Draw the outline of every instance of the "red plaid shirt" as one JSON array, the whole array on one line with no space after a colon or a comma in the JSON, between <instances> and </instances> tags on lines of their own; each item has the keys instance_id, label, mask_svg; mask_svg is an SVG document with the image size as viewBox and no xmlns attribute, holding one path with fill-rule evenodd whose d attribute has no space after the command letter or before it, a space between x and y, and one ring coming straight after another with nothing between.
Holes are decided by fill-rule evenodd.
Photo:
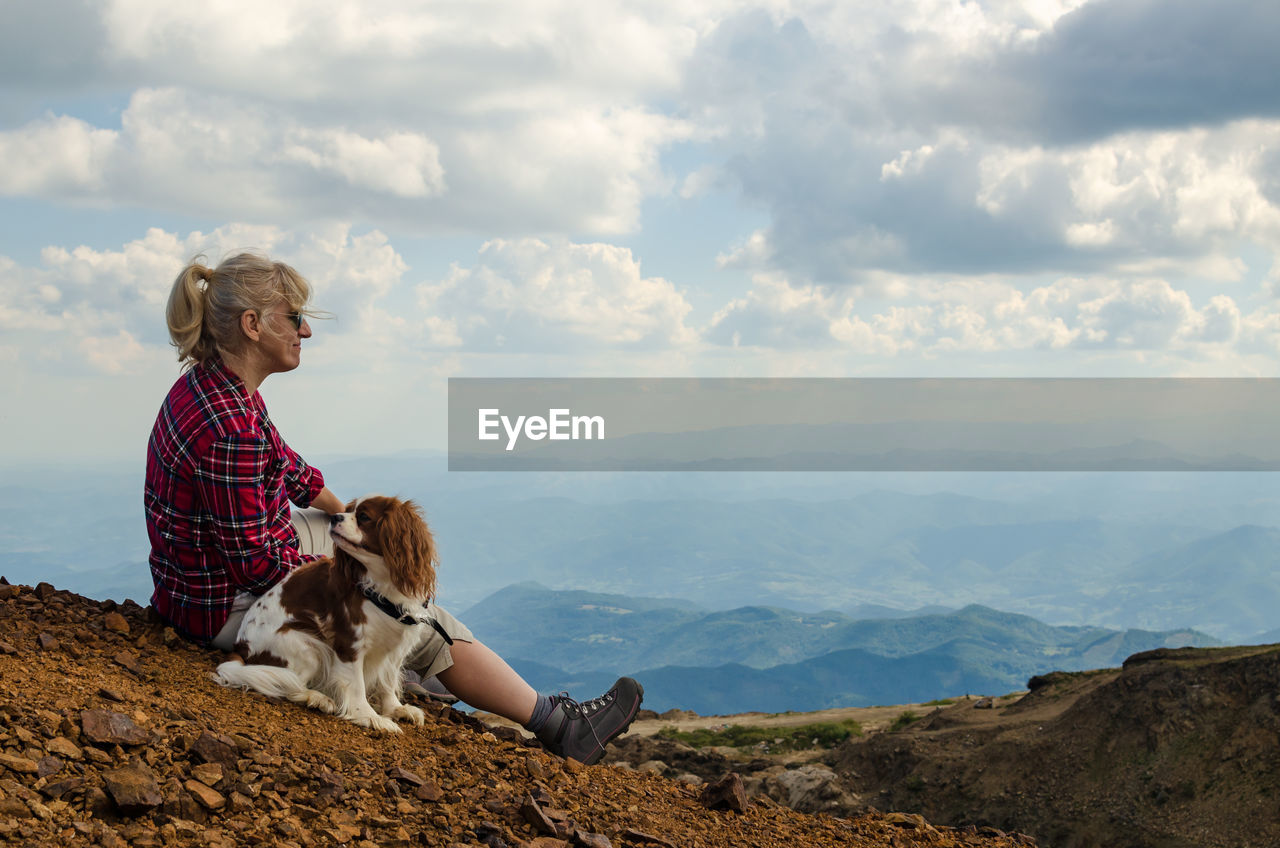
<instances>
[{"instance_id":1,"label":"red plaid shirt","mask_svg":"<svg viewBox=\"0 0 1280 848\"><path fill-rule=\"evenodd\" d=\"M249 396L242 380L216 359L191 369L176 381L160 410L148 443L144 501L147 527L152 549L149 560L155 588L151 601L156 610L179 631L202 642L213 638L226 622L236 592L263 593L298 566L317 557L299 554L296 534L291 525L289 500L301 507L308 506L325 486L322 474L305 463L278 435L259 392Z\"/></svg>"}]
</instances>

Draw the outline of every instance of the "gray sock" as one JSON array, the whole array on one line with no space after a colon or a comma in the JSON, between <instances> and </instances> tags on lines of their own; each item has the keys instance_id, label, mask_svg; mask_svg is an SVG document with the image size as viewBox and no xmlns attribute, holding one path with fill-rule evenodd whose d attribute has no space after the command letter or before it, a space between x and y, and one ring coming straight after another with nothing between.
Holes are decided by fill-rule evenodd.
<instances>
[{"instance_id":1,"label":"gray sock","mask_svg":"<svg viewBox=\"0 0 1280 848\"><path fill-rule=\"evenodd\" d=\"M536 703L530 719L523 727L531 732L536 733L543 727L553 711L555 704L551 697L543 694L538 694Z\"/></svg>"}]
</instances>

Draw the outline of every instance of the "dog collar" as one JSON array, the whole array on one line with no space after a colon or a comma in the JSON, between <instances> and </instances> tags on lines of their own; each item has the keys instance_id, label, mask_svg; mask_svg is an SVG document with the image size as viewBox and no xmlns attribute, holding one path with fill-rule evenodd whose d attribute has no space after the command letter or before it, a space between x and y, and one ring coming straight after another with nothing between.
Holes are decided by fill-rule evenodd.
<instances>
[{"instance_id":1,"label":"dog collar","mask_svg":"<svg viewBox=\"0 0 1280 848\"><path fill-rule=\"evenodd\" d=\"M407 626L411 626L429 622L449 646L453 644L453 640L436 619L422 619L414 616L404 610L404 608L392 602L384 596L363 584L360 587L362 595L386 615Z\"/></svg>"}]
</instances>

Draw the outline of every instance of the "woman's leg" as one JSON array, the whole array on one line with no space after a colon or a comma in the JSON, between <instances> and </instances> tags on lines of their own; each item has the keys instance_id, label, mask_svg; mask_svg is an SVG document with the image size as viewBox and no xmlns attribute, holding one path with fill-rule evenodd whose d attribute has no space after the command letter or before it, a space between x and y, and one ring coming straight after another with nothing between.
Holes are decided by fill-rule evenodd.
<instances>
[{"instance_id":1,"label":"woman's leg","mask_svg":"<svg viewBox=\"0 0 1280 848\"><path fill-rule=\"evenodd\" d=\"M448 690L470 706L505 717L522 725L527 724L532 716L538 694L500 657L481 642L456 640L449 649L454 665L436 675Z\"/></svg>"},{"instance_id":2,"label":"woman's leg","mask_svg":"<svg viewBox=\"0 0 1280 848\"><path fill-rule=\"evenodd\" d=\"M291 522L298 537L298 551L303 554L316 554L324 556L332 556L334 551L333 541L328 532L330 515L320 510L313 508L293 508L291 515Z\"/></svg>"},{"instance_id":3,"label":"woman's leg","mask_svg":"<svg viewBox=\"0 0 1280 848\"><path fill-rule=\"evenodd\" d=\"M434 673L451 692L472 707L502 716L520 724L532 732L551 752L589 764L600 760L607 744L631 725L643 699L643 687L632 678L620 678L609 691L584 703L575 702L566 695L539 696L501 657L475 638L468 629L445 611L435 606L436 621L450 636L453 644L447 645L435 627L424 630L424 642L406 664L424 674Z\"/></svg>"}]
</instances>

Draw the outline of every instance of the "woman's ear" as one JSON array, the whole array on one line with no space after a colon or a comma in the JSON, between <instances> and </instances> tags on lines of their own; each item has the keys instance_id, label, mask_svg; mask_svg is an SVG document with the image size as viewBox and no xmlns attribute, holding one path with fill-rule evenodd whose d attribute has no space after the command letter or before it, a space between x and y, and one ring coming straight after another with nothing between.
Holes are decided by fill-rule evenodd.
<instances>
[{"instance_id":1,"label":"woman's ear","mask_svg":"<svg viewBox=\"0 0 1280 848\"><path fill-rule=\"evenodd\" d=\"M245 336L254 341L259 341L261 336L261 326L260 317L256 311L251 309L245 309L240 316L240 327Z\"/></svg>"}]
</instances>

